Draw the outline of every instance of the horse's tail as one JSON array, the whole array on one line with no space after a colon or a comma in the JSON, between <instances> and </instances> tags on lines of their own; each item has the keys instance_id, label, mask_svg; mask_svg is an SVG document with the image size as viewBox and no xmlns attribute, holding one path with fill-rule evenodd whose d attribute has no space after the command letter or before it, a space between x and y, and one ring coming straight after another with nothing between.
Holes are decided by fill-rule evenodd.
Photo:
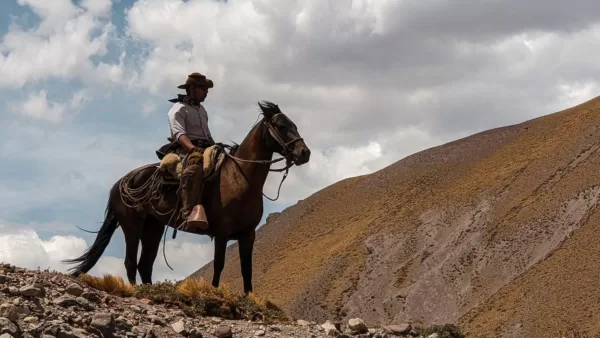
<instances>
[{"instance_id":1,"label":"horse's tail","mask_svg":"<svg viewBox=\"0 0 600 338\"><path fill-rule=\"evenodd\" d=\"M78 264L68 271L74 276L78 276L83 273L87 273L96 264L111 240L111 238L119 225L114 211L111 206L111 198L109 198L105 213L105 219L92 246L82 255L79 258L64 260L61 262L68 264ZM113 189L117 186L115 185Z\"/></svg>"}]
</instances>

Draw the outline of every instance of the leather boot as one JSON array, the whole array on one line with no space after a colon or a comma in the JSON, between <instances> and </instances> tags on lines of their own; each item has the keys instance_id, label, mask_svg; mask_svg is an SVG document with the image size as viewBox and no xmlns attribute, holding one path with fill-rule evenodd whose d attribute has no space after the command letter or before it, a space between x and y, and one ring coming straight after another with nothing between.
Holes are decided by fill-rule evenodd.
<instances>
[{"instance_id":1,"label":"leather boot","mask_svg":"<svg viewBox=\"0 0 600 338\"><path fill-rule=\"evenodd\" d=\"M181 177L182 201L182 213L184 218L186 218L180 230L195 233L206 233L209 227L207 217L204 208L200 203L204 183L203 170L202 166L195 164L186 167L182 173Z\"/></svg>"}]
</instances>

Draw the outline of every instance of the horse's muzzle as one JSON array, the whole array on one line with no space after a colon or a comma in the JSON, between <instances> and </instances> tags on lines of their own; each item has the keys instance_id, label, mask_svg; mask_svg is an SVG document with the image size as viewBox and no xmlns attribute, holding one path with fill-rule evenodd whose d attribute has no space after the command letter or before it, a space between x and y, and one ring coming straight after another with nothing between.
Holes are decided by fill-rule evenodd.
<instances>
[{"instance_id":1,"label":"horse's muzzle","mask_svg":"<svg viewBox=\"0 0 600 338\"><path fill-rule=\"evenodd\" d=\"M303 141L299 141L296 145L292 154L293 156L294 163L298 166L309 162L311 153L310 149L309 149Z\"/></svg>"}]
</instances>

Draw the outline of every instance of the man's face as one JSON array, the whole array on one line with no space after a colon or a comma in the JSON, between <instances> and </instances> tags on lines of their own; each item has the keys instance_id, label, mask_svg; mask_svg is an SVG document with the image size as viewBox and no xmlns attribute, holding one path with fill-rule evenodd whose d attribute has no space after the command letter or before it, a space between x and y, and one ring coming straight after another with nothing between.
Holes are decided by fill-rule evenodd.
<instances>
[{"instance_id":1,"label":"man's face","mask_svg":"<svg viewBox=\"0 0 600 338\"><path fill-rule=\"evenodd\" d=\"M208 92L208 88L201 87L197 86L195 86L192 88L192 92L195 99L200 102L203 102L207 96Z\"/></svg>"}]
</instances>

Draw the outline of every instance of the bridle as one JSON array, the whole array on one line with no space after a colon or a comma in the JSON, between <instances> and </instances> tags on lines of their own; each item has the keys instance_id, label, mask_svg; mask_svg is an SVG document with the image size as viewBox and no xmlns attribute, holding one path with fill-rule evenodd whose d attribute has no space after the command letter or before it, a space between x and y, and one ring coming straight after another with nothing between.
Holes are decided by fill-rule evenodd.
<instances>
[{"instance_id":1,"label":"bridle","mask_svg":"<svg viewBox=\"0 0 600 338\"><path fill-rule=\"evenodd\" d=\"M282 148L283 152L282 156L287 159L291 158L293 150L288 147L296 142L304 139L301 137L297 137L287 142L284 141L283 138L277 129L273 127L271 122L277 115L281 115L285 117L291 124L291 120L281 113L277 113L271 117L270 122L264 121L263 123L266 127L273 138Z\"/></svg>"},{"instance_id":2,"label":"bridle","mask_svg":"<svg viewBox=\"0 0 600 338\"><path fill-rule=\"evenodd\" d=\"M224 152L229 158L233 159L243 175L243 172L236 161L250 163L267 164L271 164L286 160L286 166L282 168L273 169L269 167L269 171L276 172L285 172L279 185L276 198L273 199L262 193L263 196L272 201L276 201L279 197L281 187L288 175L289 169L295 164L295 160L292 159L293 151L289 146L304 139L301 137L297 137L287 142L285 142L278 129L273 126L272 122L276 116L281 115L283 116L291 122L287 116L282 113L276 113L267 121L262 122L269 132L272 138L282 147L283 151L282 157L274 160L246 160L238 158L225 151ZM219 144L224 147L230 147L230 146ZM247 182L249 182L249 180L244 176Z\"/></svg>"}]
</instances>

